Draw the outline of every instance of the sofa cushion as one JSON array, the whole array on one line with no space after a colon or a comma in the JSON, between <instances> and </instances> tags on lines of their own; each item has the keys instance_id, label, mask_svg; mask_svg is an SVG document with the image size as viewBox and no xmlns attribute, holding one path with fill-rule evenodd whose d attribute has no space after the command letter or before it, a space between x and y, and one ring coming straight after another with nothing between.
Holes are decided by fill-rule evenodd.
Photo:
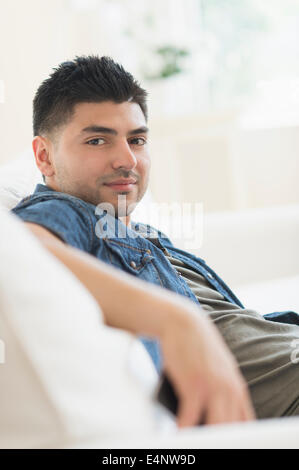
<instances>
[{"instance_id":1,"label":"sofa cushion","mask_svg":"<svg viewBox=\"0 0 299 470\"><path fill-rule=\"evenodd\" d=\"M1 392L0 409L0 448L54 447L71 444L96 434L104 438L128 435L132 432L143 433L156 429L157 423L151 400L151 393L158 379L150 359L142 345L134 336L124 331L107 327L104 323L102 311L91 295L69 270L44 248L17 217L0 207L0 388ZM147 378L147 384L137 377L136 368Z\"/></svg>"},{"instance_id":2,"label":"sofa cushion","mask_svg":"<svg viewBox=\"0 0 299 470\"><path fill-rule=\"evenodd\" d=\"M0 205L10 209L14 207L21 199L33 192L37 183L44 183L41 174L36 165L34 156L32 150L28 149L21 154L21 155L10 162L0 166Z\"/></svg>"}]
</instances>

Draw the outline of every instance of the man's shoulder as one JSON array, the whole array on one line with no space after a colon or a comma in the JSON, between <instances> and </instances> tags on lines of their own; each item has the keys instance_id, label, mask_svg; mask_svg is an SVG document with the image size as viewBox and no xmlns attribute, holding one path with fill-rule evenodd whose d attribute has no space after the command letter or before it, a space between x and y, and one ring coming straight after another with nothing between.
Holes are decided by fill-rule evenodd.
<instances>
[{"instance_id":1,"label":"man's shoulder","mask_svg":"<svg viewBox=\"0 0 299 470\"><path fill-rule=\"evenodd\" d=\"M62 240L71 245L89 252L92 250L94 239L93 229L94 223L94 212L90 204L74 196L64 193L54 191L42 185L42 189L36 191L32 194L22 199L11 211L23 221L37 224L59 236Z\"/></svg>"},{"instance_id":2,"label":"man's shoulder","mask_svg":"<svg viewBox=\"0 0 299 470\"><path fill-rule=\"evenodd\" d=\"M93 205L77 197L67 193L56 191L46 186L47 185L38 184L35 189L33 193L23 198L11 211L13 212L17 212L22 209L23 209L43 203L43 208L46 203L48 205L61 207L64 206L72 208L77 210L81 210L94 212Z\"/></svg>"}]
</instances>

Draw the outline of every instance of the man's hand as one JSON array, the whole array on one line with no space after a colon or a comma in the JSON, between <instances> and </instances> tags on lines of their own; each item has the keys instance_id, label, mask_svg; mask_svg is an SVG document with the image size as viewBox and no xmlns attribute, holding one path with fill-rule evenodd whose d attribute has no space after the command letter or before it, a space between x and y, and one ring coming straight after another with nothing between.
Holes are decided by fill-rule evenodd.
<instances>
[{"instance_id":1,"label":"man's hand","mask_svg":"<svg viewBox=\"0 0 299 470\"><path fill-rule=\"evenodd\" d=\"M107 325L126 330L134 334L151 336L160 339L166 373L173 384L179 399L178 427L192 426L201 421L207 424L249 420L255 417L250 401L246 384L239 371L235 360L215 326L201 311L200 307L189 299L163 288L138 279L97 259L93 256L67 245L46 229L36 224L26 223L27 227L36 235L44 246L76 276L95 298L103 313Z\"/></svg>"},{"instance_id":2,"label":"man's hand","mask_svg":"<svg viewBox=\"0 0 299 470\"><path fill-rule=\"evenodd\" d=\"M203 424L211 424L250 420L255 418L246 383L239 371L237 363L214 325L196 309L187 305L178 306L178 315L173 314L173 322L170 318L169 324L161 340L164 359L164 371L173 385L179 400L177 424L181 427L197 425L200 421ZM185 316L180 315L184 310Z\"/></svg>"}]
</instances>

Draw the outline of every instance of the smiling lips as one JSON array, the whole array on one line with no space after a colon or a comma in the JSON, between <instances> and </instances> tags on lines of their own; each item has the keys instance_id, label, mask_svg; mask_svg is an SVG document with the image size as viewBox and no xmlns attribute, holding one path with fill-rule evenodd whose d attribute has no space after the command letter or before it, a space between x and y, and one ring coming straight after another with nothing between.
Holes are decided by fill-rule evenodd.
<instances>
[{"instance_id":1,"label":"smiling lips","mask_svg":"<svg viewBox=\"0 0 299 470\"><path fill-rule=\"evenodd\" d=\"M133 189L133 185L136 184L136 180L132 178L128 178L130 179L120 179L113 181L110 183L106 183L105 185L115 190L119 190L126 191Z\"/></svg>"}]
</instances>

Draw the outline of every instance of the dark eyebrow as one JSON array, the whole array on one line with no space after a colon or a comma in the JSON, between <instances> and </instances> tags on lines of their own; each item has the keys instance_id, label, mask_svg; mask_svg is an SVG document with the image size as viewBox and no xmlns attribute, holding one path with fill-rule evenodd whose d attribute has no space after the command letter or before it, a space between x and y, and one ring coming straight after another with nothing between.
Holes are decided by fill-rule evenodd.
<instances>
[{"instance_id":1,"label":"dark eyebrow","mask_svg":"<svg viewBox=\"0 0 299 470\"><path fill-rule=\"evenodd\" d=\"M89 133L104 133L112 135L116 135L118 134L116 130L111 128L104 127L95 125L91 125L81 130L80 134ZM140 127L129 132L129 135L134 135L142 133L146 133L150 130L145 126Z\"/></svg>"},{"instance_id":2,"label":"dark eyebrow","mask_svg":"<svg viewBox=\"0 0 299 470\"><path fill-rule=\"evenodd\" d=\"M142 127L135 129L129 132L129 135L134 135L143 133L147 133L149 132L149 128L145 126L142 126Z\"/></svg>"}]
</instances>

